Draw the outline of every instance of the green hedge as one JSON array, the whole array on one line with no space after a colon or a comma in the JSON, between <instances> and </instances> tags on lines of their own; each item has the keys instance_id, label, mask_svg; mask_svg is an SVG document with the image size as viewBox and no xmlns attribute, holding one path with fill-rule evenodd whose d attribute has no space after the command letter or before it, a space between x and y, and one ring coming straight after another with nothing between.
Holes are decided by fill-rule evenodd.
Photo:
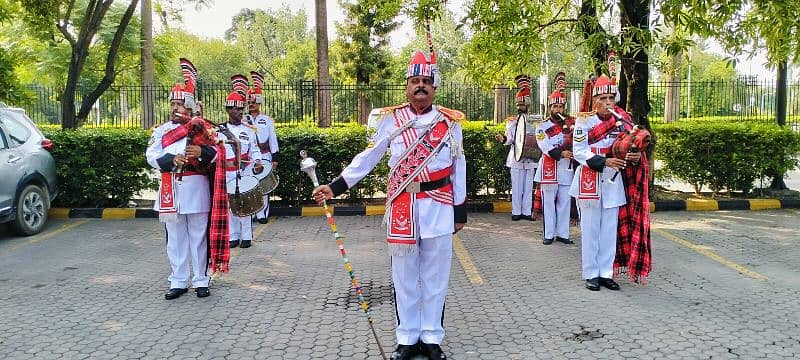
<instances>
[{"instance_id":1,"label":"green hedge","mask_svg":"<svg viewBox=\"0 0 800 360\"><path fill-rule=\"evenodd\" d=\"M654 124L657 137L656 158L665 162L658 176L683 180L697 187L707 186L716 191L751 191L755 180L774 171L786 172L796 166L796 158L800 152L800 136L785 128L761 123L734 123L725 124L680 121L670 124ZM144 158L148 135L143 129L107 129L54 130L43 129L47 137L54 141L53 155L56 159L61 193L54 204L58 206L124 206L137 191L157 188ZM327 183L340 173L353 157L368 145L364 126L348 125L322 129L312 125L294 127L277 127L281 153L276 173L280 178L280 184L274 192L283 206L310 203L311 181L299 169L299 150L304 149L318 161L317 174L320 182ZM494 134L504 132L504 124L485 126L483 122L463 122L464 149L467 159L467 195L470 200L506 197L510 190L509 170L504 166L508 148L494 140ZM362 202L384 192L388 168L383 160L377 168L344 196L348 201Z\"/></svg>"},{"instance_id":2,"label":"green hedge","mask_svg":"<svg viewBox=\"0 0 800 360\"><path fill-rule=\"evenodd\" d=\"M655 129L658 139L655 149L657 159L664 161L664 166L657 175L661 178L676 178L687 182L699 190L703 186L707 186L715 193L722 191L740 191L746 194L751 191L756 180L774 173L785 173L798 165L796 159L800 152L800 135L784 127L758 122L723 123L678 121L668 124L655 124Z\"/></svg>"},{"instance_id":3,"label":"green hedge","mask_svg":"<svg viewBox=\"0 0 800 360\"><path fill-rule=\"evenodd\" d=\"M353 157L367 146L366 132L364 126L352 125L322 129L313 126L287 127L276 128L280 146L280 162L276 173L280 179L280 184L273 194L281 198L281 203L294 205L311 202L310 194L312 189L310 181L307 176L299 171L299 150L304 149L317 161L317 174L321 183L327 183L337 176ZM508 148L496 142L493 137L495 133L504 131L504 125L491 126L487 132L482 123L464 122L464 149L467 160L467 195L472 199L485 196L489 187L495 190L489 195L507 194L510 189L510 181L508 169L504 166ZM385 159L370 174L342 197L346 200L360 202L369 199L385 191L388 169Z\"/></svg>"},{"instance_id":4,"label":"green hedge","mask_svg":"<svg viewBox=\"0 0 800 360\"><path fill-rule=\"evenodd\" d=\"M55 159L59 184L59 194L54 202L53 206L82 207L108 207L125 206L136 192L146 189L155 189L156 183L151 179L145 159L145 151L148 141L148 134L140 129L91 128L74 130L63 130L42 128L44 135L54 142L52 153Z\"/></svg>"}]
</instances>

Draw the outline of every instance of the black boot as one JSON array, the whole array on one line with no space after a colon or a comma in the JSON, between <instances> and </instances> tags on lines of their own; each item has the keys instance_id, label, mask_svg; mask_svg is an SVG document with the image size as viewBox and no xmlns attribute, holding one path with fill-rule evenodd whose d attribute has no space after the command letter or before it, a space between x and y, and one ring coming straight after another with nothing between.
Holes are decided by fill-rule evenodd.
<instances>
[{"instance_id":1,"label":"black boot","mask_svg":"<svg viewBox=\"0 0 800 360\"><path fill-rule=\"evenodd\" d=\"M446 360L446 357L444 353L439 344L432 344L422 343L421 346L422 354L427 355L430 360Z\"/></svg>"},{"instance_id":2,"label":"black boot","mask_svg":"<svg viewBox=\"0 0 800 360\"><path fill-rule=\"evenodd\" d=\"M396 349L393 353L390 358L392 360L411 360L415 356L419 354L419 343L412 345L405 345L399 344Z\"/></svg>"}]
</instances>

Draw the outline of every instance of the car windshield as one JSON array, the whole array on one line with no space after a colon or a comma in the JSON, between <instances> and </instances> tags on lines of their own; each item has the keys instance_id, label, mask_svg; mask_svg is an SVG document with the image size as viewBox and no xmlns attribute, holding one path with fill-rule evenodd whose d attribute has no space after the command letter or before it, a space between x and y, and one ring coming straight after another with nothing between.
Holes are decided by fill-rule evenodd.
<instances>
[{"instance_id":1,"label":"car windshield","mask_svg":"<svg viewBox=\"0 0 800 360\"><path fill-rule=\"evenodd\" d=\"M6 134L10 143L10 147L18 146L23 144L30 138L31 132L28 125L30 122L21 114L11 111L2 111L0 114L0 118L8 133Z\"/></svg>"}]
</instances>

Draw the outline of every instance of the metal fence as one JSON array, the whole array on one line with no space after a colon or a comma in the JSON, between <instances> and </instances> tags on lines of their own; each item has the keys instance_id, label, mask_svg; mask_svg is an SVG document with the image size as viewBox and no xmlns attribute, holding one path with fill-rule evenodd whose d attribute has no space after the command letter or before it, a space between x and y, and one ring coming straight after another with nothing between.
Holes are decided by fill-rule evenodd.
<instances>
[{"instance_id":1,"label":"metal fence","mask_svg":"<svg viewBox=\"0 0 800 360\"><path fill-rule=\"evenodd\" d=\"M741 80L737 81L687 82L654 82L649 85L649 98L652 109L650 115L651 121L658 121L664 115L664 97L668 88L677 86L680 90L680 117L722 117L726 120L753 120L775 121L775 82L766 80ZM314 81L297 81L299 82L265 84L263 112L273 117L278 123L293 124L304 122L316 122L316 108L315 95L319 92L329 92L331 96L330 110L332 123L339 124L356 121L359 113L359 94L368 99L370 108L394 105L406 101L405 85L343 85L317 86ZM93 107L87 123L100 126L116 126L149 127L166 120L169 112L168 106L169 86L112 86L100 98ZM464 111L470 120L493 119L495 91L457 83L446 83L437 89L435 104ZM39 124L60 124L60 89L31 84L28 88L36 101L25 106L30 117ZM204 104L205 117L214 120L226 119L224 108L225 99L230 90L230 84L213 84L200 82L196 95ZM800 119L800 82L789 85L788 96L787 122L796 126ZM535 79L532 84L533 111L543 112L548 92L542 92ZM582 84L572 83L567 85L568 99L568 111L572 112L579 99ZM142 102L147 97L151 98L156 112L150 121L142 121ZM515 89L510 89L504 105L507 113L513 113ZM75 101L79 103L86 91L78 90Z\"/></svg>"}]
</instances>

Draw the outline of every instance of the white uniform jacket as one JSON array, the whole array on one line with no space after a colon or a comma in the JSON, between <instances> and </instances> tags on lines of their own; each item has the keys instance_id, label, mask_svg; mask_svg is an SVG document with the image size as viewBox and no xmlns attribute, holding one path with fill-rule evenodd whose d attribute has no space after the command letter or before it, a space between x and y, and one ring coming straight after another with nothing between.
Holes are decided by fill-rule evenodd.
<instances>
[{"instance_id":1,"label":"white uniform jacket","mask_svg":"<svg viewBox=\"0 0 800 360\"><path fill-rule=\"evenodd\" d=\"M238 139L241 148L240 153L242 157L242 174L245 175L250 171L255 163L261 160L261 153L258 148L256 141L256 133L251 127L243 123L236 125L229 123L223 125ZM226 177L228 181L235 177L236 171L231 169L228 165L236 162L236 154L234 144L225 143L226 152L225 156L226 164ZM222 132L217 135L222 139L227 139L227 136Z\"/></svg>"},{"instance_id":2,"label":"white uniform jacket","mask_svg":"<svg viewBox=\"0 0 800 360\"><path fill-rule=\"evenodd\" d=\"M519 118L519 114L518 116L510 117L506 122L506 130L505 132L506 140L503 145L510 146L509 152L507 156L506 166L510 168L519 169L536 169L538 162L531 159L522 159L517 162L515 155L514 143L515 139L517 122ZM529 116L526 113L525 116Z\"/></svg>"},{"instance_id":3,"label":"white uniform jacket","mask_svg":"<svg viewBox=\"0 0 800 360\"><path fill-rule=\"evenodd\" d=\"M577 170L570 188L570 195L577 198L580 191L580 183L582 167L589 167L597 171L602 169L600 189L600 205L604 208L618 207L626 204L626 197L622 179L622 175L618 175L614 183L609 181L617 171L609 167L603 165L604 160L604 156L595 154L601 149L609 149L615 140L617 133L612 132L604 138L595 143L589 144L588 134L589 130L601 122L598 116L595 114L583 121L577 119L573 132L573 153L576 161L581 164ZM597 201L595 200L583 200L586 201Z\"/></svg>"},{"instance_id":4,"label":"white uniform jacket","mask_svg":"<svg viewBox=\"0 0 800 360\"><path fill-rule=\"evenodd\" d=\"M562 126L549 120L540 123L537 127L537 143L543 154L539 161L538 166L541 170L536 172L534 181L541 182L542 178L544 155L550 156L557 161L557 177L559 185L571 185L574 173L574 168L570 168L571 159L562 159L560 153L564 150L563 147L565 136L563 132L551 137L547 136L547 130L554 126Z\"/></svg>"},{"instance_id":5,"label":"white uniform jacket","mask_svg":"<svg viewBox=\"0 0 800 360\"><path fill-rule=\"evenodd\" d=\"M250 115L248 115L248 121L256 127L257 131L258 145L262 154L261 159L265 161L272 161L276 158L279 151L279 145L277 139L274 122L274 120L265 114L259 114L254 118Z\"/></svg>"},{"instance_id":6,"label":"white uniform jacket","mask_svg":"<svg viewBox=\"0 0 800 360\"><path fill-rule=\"evenodd\" d=\"M202 175L194 175L184 174L181 181L175 181L174 189L178 214L185 214L209 212L211 202L208 176ZM166 147L162 147L162 138L164 134L182 125L171 121L161 125L153 130L146 153L146 160L150 166L163 172L169 172L174 170L173 159L177 154L184 154L188 139L184 138ZM210 146L203 146L200 158L202 164L206 165L216 160L216 150ZM160 211L159 201L156 201L154 207L155 211Z\"/></svg>"},{"instance_id":7,"label":"white uniform jacket","mask_svg":"<svg viewBox=\"0 0 800 360\"><path fill-rule=\"evenodd\" d=\"M458 121L452 121L450 131L452 136L426 168L432 172L453 166L449 181L453 184L453 206L444 204L429 198L418 199L415 203L414 214L419 227L420 238L429 238L453 233L455 222L466 223L466 163L463 152L462 141L462 127ZM335 197L340 195L364 178L382 159L387 150L391 151L388 163L390 168L397 164L406 147L402 134L391 138L398 128L392 111L387 111L377 123L372 141L369 147L354 157L352 161L330 185ZM418 135L423 132L425 126L431 124L440 112L437 106L433 106L431 111L416 117L407 105L394 111L406 111L408 116L413 122Z\"/></svg>"}]
</instances>

